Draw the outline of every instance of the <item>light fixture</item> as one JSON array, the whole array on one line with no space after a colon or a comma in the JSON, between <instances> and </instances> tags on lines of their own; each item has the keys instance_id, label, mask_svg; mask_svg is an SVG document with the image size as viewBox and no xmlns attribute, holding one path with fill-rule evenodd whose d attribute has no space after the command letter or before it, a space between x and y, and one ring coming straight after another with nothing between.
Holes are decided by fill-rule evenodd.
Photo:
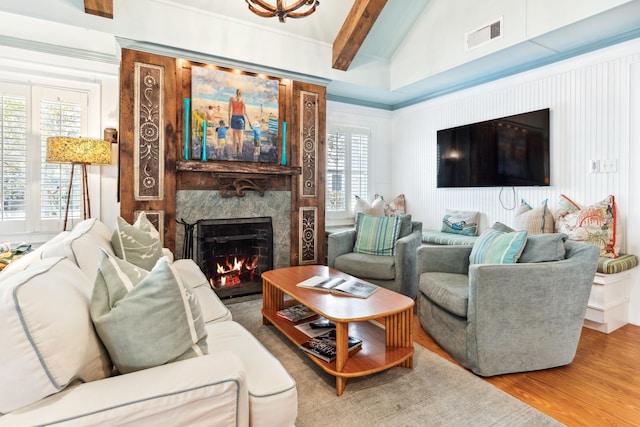
<instances>
[{"instance_id":1,"label":"light fixture","mask_svg":"<svg viewBox=\"0 0 640 427\"><path fill-rule=\"evenodd\" d=\"M299 18L311 15L319 5L319 0L297 0L287 7L285 0L276 0L276 5L274 6L263 0L245 0L250 10L257 15L263 17L278 17L280 22L284 23L287 17L292 18ZM302 11L297 10L302 8Z\"/></svg>"},{"instance_id":2,"label":"light fixture","mask_svg":"<svg viewBox=\"0 0 640 427\"><path fill-rule=\"evenodd\" d=\"M83 213L84 219L91 218L90 202L86 166L90 164L105 165L111 163L111 142L98 139L60 136L47 138L47 148L46 161L52 163L70 163L72 166L67 197L63 230L66 230L75 164L81 165L82 175Z\"/></svg>"}]
</instances>

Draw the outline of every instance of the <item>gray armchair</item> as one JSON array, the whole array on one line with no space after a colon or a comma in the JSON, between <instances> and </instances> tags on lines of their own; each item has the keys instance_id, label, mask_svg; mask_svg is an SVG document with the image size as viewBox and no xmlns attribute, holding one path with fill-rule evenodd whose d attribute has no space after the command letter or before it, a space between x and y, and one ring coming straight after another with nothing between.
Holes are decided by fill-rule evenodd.
<instances>
[{"instance_id":1,"label":"gray armchair","mask_svg":"<svg viewBox=\"0 0 640 427\"><path fill-rule=\"evenodd\" d=\"M598 261L599 250L595 245L565 241L565 259L551 262L505 264L469 264L470 247L455 246L421 247L418 251L419 285L417 301L419 319L422 327L439 345L461 364L481 376L487 376L544 369L569 364L574 358L581 332L585 313Z\"/></svg>"},{"instance_id":2,"label":"gray armchair","mask_svg":"<svg viewBox=\"0 0 640 427\"><path fill-rule=\"evenodd\" d=\"M404 215L400 236L396 243L396 251L394 256L382 256L357 253L353 252L356 239L356 230L349 230L331 234L328 238L328 266L335 269L378 285L415 299L417 291L417 249L421 242L422 222L411 222L411 215Z\"/></svg>"}]
</instances>

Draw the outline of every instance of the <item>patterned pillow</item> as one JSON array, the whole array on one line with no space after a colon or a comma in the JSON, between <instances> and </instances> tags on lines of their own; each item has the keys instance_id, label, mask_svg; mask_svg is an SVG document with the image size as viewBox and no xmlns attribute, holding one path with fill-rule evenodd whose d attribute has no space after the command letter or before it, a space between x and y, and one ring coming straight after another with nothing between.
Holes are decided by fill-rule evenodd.
<instances>
[{"instance_id":1,"label":"patterned pillow","mask_svg":"<svg viewBox=\"0 0 640 427\"><path fill-rule=\"evenodd\" d=\"M522 198L520 206L516 209L514 217L514 230L526 230L531 234L554 233L554 220L552 212L547 207L547 200L545 199L540 206L533 208Z\"/></svg>"},{"instance_id":2,"label":"patterned pillow","mask_svg":"<svg viewBox=\"0 0 640 427\"><path fill-rule=\"evenodd\" d=\"M111 241L115 254L120 258L146 270L151 270L162 255L162 250L159 233L147 218L143 211L132 226L123 219L118 216L116 227L112 236Z\"/></svg>"},{"instance_id":3,"label":"patterned pillow","mask_svg":"<svg viewBox=\"0 0 640 427\"><path fill-rule=\"evenodd\" d=\"M400 194L389 203L385 203L384 208L384 212L385 216L396 216L405 215L406 213L405 197L404 194Z\"/></svg>"},{"instance_id":4,"label":"patterned pillow","mask_svg":"<svg viewBox=\"0 0 640 427\"><path fill-rule=\"evenodd\" d=\"M97 332L120 373L127 373L209 353L206 342L207 335L199 303L191 288L182 282L179 275L165 257L161 258L150 272L112 256L101 250L99 255L100 263L91 301L90 313Z\"/></svg>"},{"instance_id":5,"label":"patterned pillow","mask_svg":"<svg viewBox=\"0 0 640 427\"><path fill-rule=\"evenodd\" d=\"M517 262L524 248L527 241L528 231L503 232L490 227L483 232L473 246L470 256L470 264L508 264Z\"/></svg>"},{"instance_id":6,"label":"patterned pillow","mask_svg":"<svg viewBox=\"0 0 640 427\"><path fill-rule=\"evenodd\" d=\"M374 200L371 205L367 201L356 195L355 215L357 219L358 213L363 213L367 215L380 216L384 216L385 214L384 210L385 202L381 195L375 195Z\"/></svg>"},{"instance_id":7,"label":"patterned pillow","mask_svg":"<svg viewBox=\"0 0 640 427\"><path fill-rule=\"evenodd\" d=\"M395 255L395 244L400 232L402 221L402 217L393 216L389 217L383 216L382 217L360 214L357 219L357 232L356 241L353 252L365 254L390 256Z\"/></svg>"},{"instance_id":8,"label":"patterned pillow","mask_svg":"<svg viewBox=\"0 0 640 427\"><path fill-rule=\"evenodd\" d=\"M441 231L449 233L467 235L473 236L477 235L479 212L475 211L451 210L447 209L443 218L442 223Z\"/></svg>"},{"instance_id":9,"label":"patterned pillow","mask_svg":"<svg viewBox=\"0 0 640 427\"><path fill-rule=\"evenodd\" d=\"M601 257L616 258L620 250L620 236L617 223L617 209L614 196L610 195L601 201L590 206L582 207L564 195L561 195L555 221L556 231L567 234L570 240L588 242L599 246L601 250Z\"/></svg>"}]
</instances>

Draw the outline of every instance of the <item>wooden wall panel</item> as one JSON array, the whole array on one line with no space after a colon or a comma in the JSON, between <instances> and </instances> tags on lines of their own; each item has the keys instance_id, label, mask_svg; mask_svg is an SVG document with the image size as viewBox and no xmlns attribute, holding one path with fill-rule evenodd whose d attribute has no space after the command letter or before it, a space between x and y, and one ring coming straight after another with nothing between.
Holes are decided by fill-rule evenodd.
<instances>
[{"instance_id":1,"label":"wooden wall panel","mask_svg":"<svg viewBox=\"0 0 640 427\"><path fill-rule=\"evenodd\" d=\"M176 59L124 49L123 48L120 81L120 185L121 217L130 222L134 222L135 211L147 211L156 213L155 219L162 221L160 232L164 239L163 244L170 249L175 249L175 203L176 187L175 173L166 173L176 169L176 152L165 147L176 147Z\"/></svg>"},{"instance_id":2,"label":"wooden wall panel","mask_svg":"<svg viewBox=\"0 0 640 427\"><path fill-rule=\"evenodd\" d=\"M292 265L320 264L324 262L325 252L325 176L326 130L326 88L318 86L294 81L292 98L293 104L292 127L292 137L296 139L296 143L292 144L292 160L302 167L302 174L294 178L292 184L292 224L300 224L297 229L292 228L292 241L297 242L296 247L292 244Z\"/></svg>"}]
</instances>

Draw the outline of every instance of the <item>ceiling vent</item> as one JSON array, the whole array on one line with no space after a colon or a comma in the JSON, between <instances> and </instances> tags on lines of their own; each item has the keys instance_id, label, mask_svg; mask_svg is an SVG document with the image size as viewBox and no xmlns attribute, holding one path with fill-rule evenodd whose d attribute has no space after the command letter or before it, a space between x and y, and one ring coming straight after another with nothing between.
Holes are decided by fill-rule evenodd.
<instances>
[{"instance_id":1,"label":"ceiling vent","mask_svg":"<svg viewBox=\"0 0 640 427\"><path fill-rule=\"evenodd\" d=\"M503 18L501 17L493 22L465 34L465 50L469 50L495 39L502 37L503 31Z\"/></svg>"}]
</instances>

